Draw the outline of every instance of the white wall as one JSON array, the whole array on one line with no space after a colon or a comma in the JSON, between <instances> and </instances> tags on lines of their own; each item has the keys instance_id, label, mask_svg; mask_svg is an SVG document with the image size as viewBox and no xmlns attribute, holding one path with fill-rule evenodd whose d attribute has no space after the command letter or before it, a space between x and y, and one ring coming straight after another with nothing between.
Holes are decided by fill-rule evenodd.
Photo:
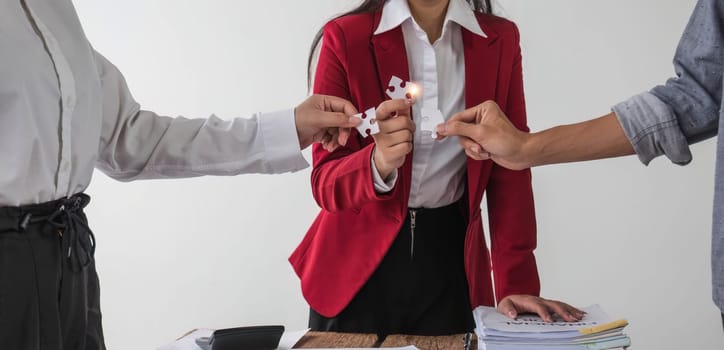
<instances>
[{"instance_id":1,"label":"white wall","mask_svg":"<svg viewBox=\"0 0 724 350\"><path fill-rule=\"evenodd\" d=\"M97 257L101 278L107 343L110 349L154 348L193 328L278 323L297 330L306 326L307 312L296 278L286 261L318 211L310 195L309 170L289 175L116 183L99 173L88 192L95 197L89 213L99 241ZM719 315L710 298L709 248L714 159L714 142L694 146L695 162L682 169L662 159L645 168L634 158L540 168L534 171L540 237L538 255L545 296L564 299L579 305L599 303L616 316L626 317L632 322L629 330L637 349L722 349L724 345ZM203 117L213 113L227 118L294 106L304 98L306 53L311 37L326 19L357 2L352 0L260 1L209 0L205 1L74 0L90 41L123 70L135 95L145 108L172 115ZM504 14L517 22L522 30L530 124L533 130L603 115L614 103L662 82L672 74L671 59L681 32L694 5L694 0L581 1L577 0L519 1L503 0Z\"/></svg>"}]
</instances>

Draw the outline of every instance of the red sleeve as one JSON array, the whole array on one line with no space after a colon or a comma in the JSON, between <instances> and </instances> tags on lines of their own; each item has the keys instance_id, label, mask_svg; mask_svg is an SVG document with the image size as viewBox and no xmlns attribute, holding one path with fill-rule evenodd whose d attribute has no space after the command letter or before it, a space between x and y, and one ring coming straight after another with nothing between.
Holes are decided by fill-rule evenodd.
<instances>
[{"instance_id":1,"label":"red sleeve","mask_svg":"<svg viewBox=\"0 0 724 350\"><path fill-rule=\"evenodd\" d=\"M494 164L487 190L488 205L491 236L491 248L492 262L495 284L495 294L498 301L510 295L517 294L540 295L540 285L534 252L537 243L536 226L531 173L530 169L515 172ZM528 132L522 72L522 59L519 42L520 36L517 28L513 23L513 31L515 35L515 50L508 92L504 111L516 127Z\"/></svg>"},{"instance_id":2,"label":"red sleeve","mask_svg":"<svg viewBox=\"0 0 724 350\"><path fill-rule=\"evenodd\" d=\"M322 209L333 212L351 209L357 209L368 203L388 198L392 194L380 195L375 192L371 164L371 158L375 143L363 146L357 131L352 129L352 133L346 146L338 148L335 152L329 153L319 145L315 145L313 149L312 189L314 198ZM315 94L322 94L335 96L352 101L347 71L346 43L341 28L334 22L330 22L324 28L323 41L316 70L313 90ZM357 106L360 111L371 106Z\"/></svg>"}]
</instances>

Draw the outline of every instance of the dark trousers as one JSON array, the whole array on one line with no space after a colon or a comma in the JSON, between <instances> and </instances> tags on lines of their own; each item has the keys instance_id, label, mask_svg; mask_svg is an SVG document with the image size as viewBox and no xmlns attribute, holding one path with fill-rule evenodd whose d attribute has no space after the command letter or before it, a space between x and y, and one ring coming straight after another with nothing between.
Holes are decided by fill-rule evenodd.
<instances>
[{"instance_id":1,"label":"dark trousers","mask_svg":"<svg viewBox=\"0 0 724 350\"><path fill-rule=\"evenodd\" d=\"M0 208L0 349L18 350L105 350L99 303L99 283L93 260L94 241L82 209L90 199L84 195L77 195L72 198L33 206Z\"/></svg>"},{"instance_id":2,"label":"dark trousers","mask_svg":"<svg viewBox=\"0 0 724 350\"><path fill-rule=\"evenodd\" d=\"M409 213L401 230L381 263L371 277L350 303L336 318L325 318L313 310L310 311L310 329L318 331L351 332L380 334L443 335L466 333L473 330L475 326L472 314L463 256L466 225L458 203L443 208L433 209L421 209L416 211L414 239L411 230L411 217Z\"/></svg>"}]
</instances>

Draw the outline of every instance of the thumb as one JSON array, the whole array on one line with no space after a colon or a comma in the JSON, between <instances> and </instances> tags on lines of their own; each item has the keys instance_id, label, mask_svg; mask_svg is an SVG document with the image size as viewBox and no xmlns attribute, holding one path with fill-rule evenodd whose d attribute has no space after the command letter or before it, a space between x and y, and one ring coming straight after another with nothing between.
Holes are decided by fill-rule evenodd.
<instances>
[{"instance_id":1,"label":"thumb","mask_svg":"<svg viewBox=\"0 0 724 350\"><path fill-rule=\"evenodd\" d=\"M359 118L351 117L344 113L336 112L319 112L317 118L314 118L311 122L312 126L320 128L331 128L335 127L344 128L349 128L356 127L361 121Z\"/></svg>"},{"instance_id":2,"label":"thumb","mask_svg":"<svg viewBox=\"0 0 724 350\"><path fill-rule=\"evenodd\" d=\"M353 115L358 113L357 109L356 109L352 103L342 98L334 96L324 96L325 101L327 106L334 112L339 112L343 113L347 115Z\"/></svg>"},{"instance_id":3,"label":"thumb","mask_svg":"<svg viewBox=\"0 0 724 350\"><path fill-rule=\"evenodd\" d=\"M477 120L478 115L479 111L478 108L472 108L465 110L454 115L450 118L450 121L456 121L470 123L475 123Z\"/></svg>"},{"instance_id":4,"label":"thumb","mask_svg":"<svg viewBox=\"0 0 724 350\"><path fill-rule=\"evenodd\" d=\"M438 132L444 136L463 136L477 141L482 137L480 137L482 126L476 124L472 124L459 121L451 120L441 125Z\"/></svg>"},{"instance_id":5,"label":"thumb","mask_svg":"<svg viewBox=\"0 0 724 350\"><path fill-rule=\"evenodd\" d=\"M516 319L518 315L518 311L510 298L506 298L498 304L498 311L502 314L510 318L511 319Z\"/></svg>"}]
</instances>

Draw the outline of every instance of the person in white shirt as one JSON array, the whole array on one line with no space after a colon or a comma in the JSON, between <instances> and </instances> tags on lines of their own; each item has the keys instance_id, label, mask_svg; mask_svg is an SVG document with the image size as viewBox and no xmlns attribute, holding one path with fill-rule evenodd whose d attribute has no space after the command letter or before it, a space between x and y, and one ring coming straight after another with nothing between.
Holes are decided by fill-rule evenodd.
<instances>
[{"instance_id":1,"label":"person in white shirt","mask_svg":"<svg viewBox=\"0 0 724 350\"><path fill-rule=\"evenodd\" d=\"M358 120L350 117L357 112L347 100L326 96L312 96L294 109L226 121L215 117L204 119L168 118L142 109L132 96L119 70L90 46L70 0L0 0L0 348L18 350L105 350L101 321L98 280L94 262L95 240L82 210L90 200L83 192L89 184L95 168L120 181L143 179L260 173L275 174L300 170L308 166L300 151L314 142L322 142L331 150L346 143L350 127L358 125Z\"/></svg>"},{"instance_id":2,"label":"person in white shirt","mask_svg":"<svg viewBox=\"0 0 724 350\"><path fill-rule=\"evenodd\" d=\"M331 153L315 146L312 193L322 209L290 260L301 281L303 295L310 306L310 326L313 330L383 334L443 335L470 332L474 327L472 307L498 303L499 310L514 319L519 312L536 312L548 321L556 314L566 321L579 320L583 313L567 304L538 297L540 286L535 258L536 232L530 170L512 172L489 162L471 161L456 140L435 141L431 131L423 129L425 114L431 109L447 117L493 97L515 115L516 124L526 127L518 30L512 22L490 14L490 0L367 0L354 10L329 22L323 29L323 39L315 69L314 92L350 99L360 110L379 105L377 112L395 110L398 116L378 121L380 132L370 137L354 131L347 145ZM416 83L422 92L404 106L398 100L384 101L392 76ZM480 205L485 191L488 197L491 251L486 248Z\"/></svg>"}]
</instances>

